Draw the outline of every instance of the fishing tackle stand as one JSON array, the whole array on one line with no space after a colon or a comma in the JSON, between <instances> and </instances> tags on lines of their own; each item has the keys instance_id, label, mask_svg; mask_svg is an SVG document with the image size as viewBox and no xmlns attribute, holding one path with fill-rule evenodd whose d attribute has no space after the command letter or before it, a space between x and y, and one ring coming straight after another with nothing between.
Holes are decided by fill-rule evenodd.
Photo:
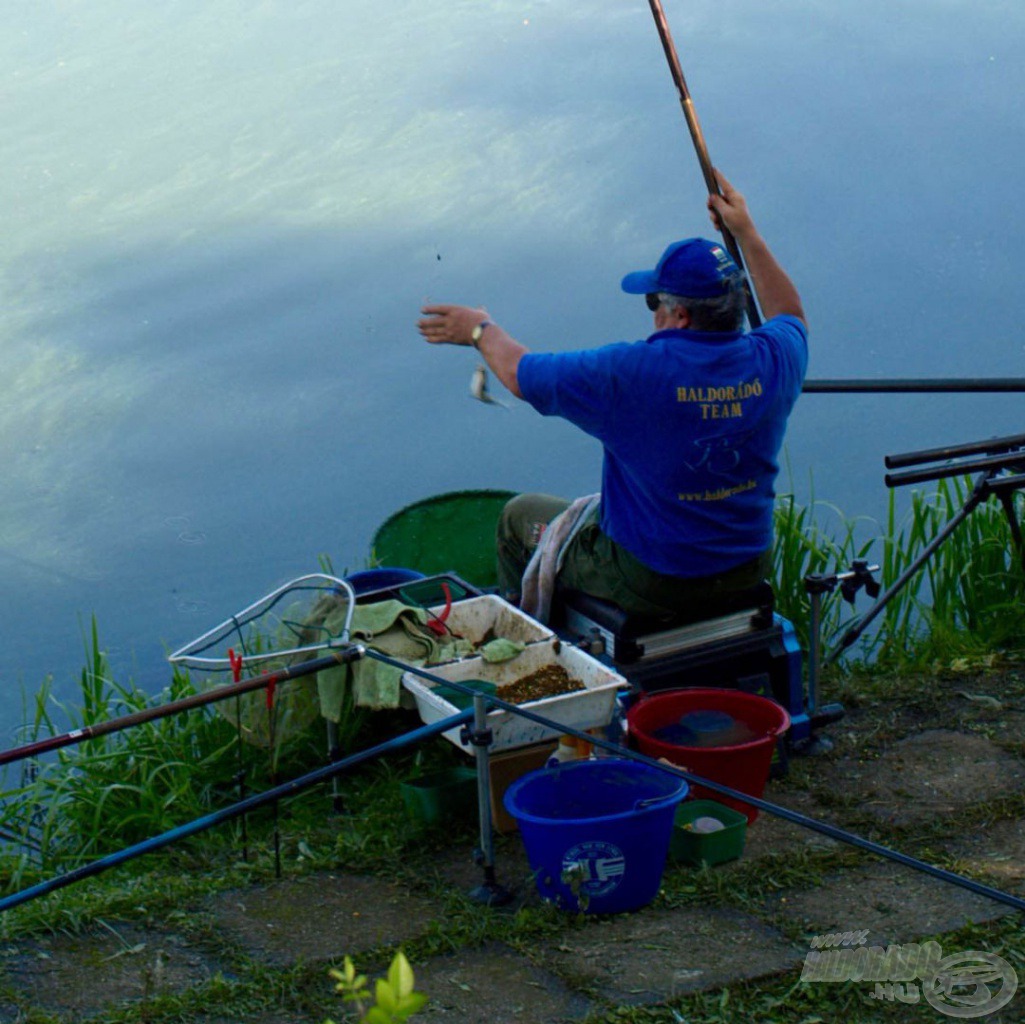
<instances>
[{"instance_id":1,"label":"fishing tackle stand","mask_svg":"<svg viewBox=\"0 0 1025 1024\"><path fill-rule=\"evenodd\" d=\"M813 722L822 719L837 721L844 713L842 706L838 704L827 705L818 711L818 681L821 668L821 608L823 595L834 592L839 585L841 597L853 606L856 594L863 586L870 598L878 596L881 587L872 574L879 570L877 565L869 566L866 560L855 560L848 571L828 574L808 574L803 582L810 601L808 678L807 708ZM833 747L829 738L813 734L802 741L800 752L806 754L818 754L827 752Z\"/></svg>"},{"instance_id":2,"label":"fishing tackle stand","mask_svg":"<svg viewBox=\"0 0 1025 1024\"><path fill-rule=\"evenodd\" d=\"M610 664L640 692L695 686L729 687L771 698L788 710L792 723L774 770L777 775L785 772L787 749L798 753L815 752L815 730L840 719L845 712L839 704L818 709L813 693L811 703L805 701L801 649L791 622L775 612L772 585L763 580L759 585L719 599L702 613L664 621L628 614L614 604L574 590L557 591L552 613L561 636Z\"/></svg>"}]
</instances>

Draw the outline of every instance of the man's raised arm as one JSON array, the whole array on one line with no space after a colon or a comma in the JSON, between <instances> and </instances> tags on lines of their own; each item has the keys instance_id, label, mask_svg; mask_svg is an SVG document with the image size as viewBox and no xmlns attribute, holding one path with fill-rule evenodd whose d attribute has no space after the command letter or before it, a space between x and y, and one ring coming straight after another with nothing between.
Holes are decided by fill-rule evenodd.
<instances>
[{"instance_id":1,"label":"man's raised arm","mask_svg":"<svg viewBox=\"0 0 1025 1024\"><path fill-rule=\"evenodd\" d=\"M709 195L708 206L713 223L718 229L724 224L735 237L742 252L756 297L766 319L783 314L789 314L807 323L800 297L792 281L776 260L755 226L744 198L717 168L715 174L723 195Z\"/></svg>"}]
</instances>

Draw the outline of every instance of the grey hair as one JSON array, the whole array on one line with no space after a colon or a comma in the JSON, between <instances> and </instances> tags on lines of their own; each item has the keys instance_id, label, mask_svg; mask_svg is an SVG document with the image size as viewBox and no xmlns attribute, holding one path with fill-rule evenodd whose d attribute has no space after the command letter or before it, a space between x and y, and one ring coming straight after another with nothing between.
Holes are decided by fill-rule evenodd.
<instances>
[{"instance_id":1,"label":"grey hair","mask_svg":"<svg viewBox=\"0 0 1025 1024\"><path fill-rule=\"evenodd\" d=\"M684 307L691 316L690 328L697 331L714 332L735 332L743 328L746 311L746 294L742 278L738 276L731 280L729 290L721 296L710 298L694 298L659 292L659 299L668 310Z\"/></svg>"}]
</instances>

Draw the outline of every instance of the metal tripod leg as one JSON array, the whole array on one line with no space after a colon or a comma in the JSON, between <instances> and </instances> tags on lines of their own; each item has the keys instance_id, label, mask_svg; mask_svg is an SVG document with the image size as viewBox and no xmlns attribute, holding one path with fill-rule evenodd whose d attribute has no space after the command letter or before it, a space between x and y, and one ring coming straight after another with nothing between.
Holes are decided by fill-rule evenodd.
<instances>
[{"instance_id":1,"label":"metal tripod leg","mask_svg":"<svg viewBox=\"0 0 1025 1024\"><path fill-rule=\"evenodd\" d=\"M988 480L980 480L962 508L924 549L920 554L862 617L845 632L838 645L826 658L826 663L830 664L838 658L840 654L854 643L894 596L902 589L932 555L946 540L956 527L961 524L989 494Z\"/></svg>"},{"instance_id":2,"label":"metal tripod leg","mask_svg":"<svg viewBox=\"0 0 1025 1024\"><path fill-rule=\"evenodd\" d=\"M327 732L328 761L332 763L339 759L338 739L339 733L338 724L328 719L326 724ZM332 779L332 809L336 812L340 812L344 809L339 787L339 775L334 775Z\"/></svg>"},{"instance_id":3,"label":"metal tripod leg","mask_svg":"<svg viewBox=\"0 0 1025 1024\"><path fill-rule=\"evenodd\" d=\"M833 743L829 738L815 734L815 728L840 720L844 714L844 708L838 704L830 704L819 713L818 683L821 666L821 608L822 594L833 588L837 579L835 575L831 577L808 577L805 581L811 601L806 709L812 730L807 737L793 745L793 753L802 756L815 756L833 750Z\"/></svg>"},{"instance_id":4,"label":"metal tripod leg","mask_svg":"<svg viewBox=\"0 0 1025 1024\"><path fill-rule=\"evenodd\" d=\"M497 882L494 863L494 839L491 809L490 758L491 731L487 726L487 704L482 694L475 694L473 699L474 705L474 723L470 738L474 746L477 774L478 808L480 827L480 843L477 859L484 872L484 882L470 892L470 898L480 903L491 906L501 906L511 901L512 894Z\"/></svg>"}]
</instances>

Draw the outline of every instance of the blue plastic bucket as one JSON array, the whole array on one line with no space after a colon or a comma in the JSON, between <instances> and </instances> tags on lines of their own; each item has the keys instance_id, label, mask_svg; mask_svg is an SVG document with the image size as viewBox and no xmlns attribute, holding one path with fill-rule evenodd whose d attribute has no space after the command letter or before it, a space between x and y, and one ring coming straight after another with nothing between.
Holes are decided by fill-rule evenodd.
<instances>
[{"instance_id":1,"label":"blue plastic bucket","mask_svg":"<svg viewBox=\"0 0 1025 1024\"><path fill-rule=\"evenodd\" d=\"M568 762L527 774L512 785L503 798L507 810L516 819L540 895L567 910L598 914L630 911L648 904L658 892L672 835L675 807L689 791L686 782L652 767L625 759L606 758Z\"/></svg>"},{"instance_id":2,"label":"blue plastic bucket","mask_svg":"<svg viewBox=\"0 0 1025 1024\"><path fill-rule=\"evenodd\" d=\"M400 586L418 580L426 578L423 573L411 569L395 567L380 567L356 572L346 576L345 580L349 583L356 595L360 595L381 589Z\"/></svg>"}]
</instances>

